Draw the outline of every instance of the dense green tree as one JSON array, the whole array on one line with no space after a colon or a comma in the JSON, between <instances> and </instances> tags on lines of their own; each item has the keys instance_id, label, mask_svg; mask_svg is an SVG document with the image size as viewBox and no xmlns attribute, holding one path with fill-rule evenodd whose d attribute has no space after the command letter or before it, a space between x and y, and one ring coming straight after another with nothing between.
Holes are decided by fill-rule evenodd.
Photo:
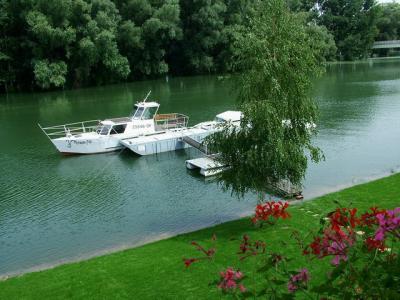
<instances>
[{"instance_id":1,"label":"dense green tree","mask_svg":"<svg viewBox=\"0 0 400 300\"><path fill-rule=\"evenodd\" d=\"M66 81L67 67L66 63L62 61L50 62L45 59L43 60L39 60L34 62L34 73L37 84L42 88L47 89L52 86L59 87L64 86Z\"/></svg>"},{"instance_id":2,"label":"dense green tree","mask_svg":"<svg viewBox=\"0 0 400 300\"><path fill-rule=\"evenodd\" d=\"M235 50L234 43L239 33L253 12L256 1L252 0L181 0L181 11L182 27L184 36L181 42L174 46L171 52L170 59L174 68L173 70L180 73L197 73L226 72L231 70L233 60L232 60Z\"/></svg>"},{"instance_id":3,"label":"dense green tree","mask_svg":"<svg viewBox=\"0 0 400 300\"><path fill-rule=\"evenodd\" d=\"M51 0L0 0L0 90L11 90L40 88L45 89L94 85L159 76L166 73L179 74L194 74L231 72L236 60L236 43L252 16L258 12L260 0ZM341 56L347 59L364 56L372 37L374 19L372 0L357 1L333 0L320 1L314 0L285 0L292 11L306 16L307 29L315 40L314 47L320 49L321 60L332 60L335 49L333 35ZM396 30L394 25L388 25L387 17L381 16L380 27L387 37L392 36ZM390 24L395 24L396 14L391 12Z\"/></svg>"},{"instance_id":4,"label":"dense green tree","mask_svg":"<svg viewBox=\"0 0 400 300\"><path fill-rule=\"evenodd\" d=\"M166 59L167 53L172 45L177 41L182 40L182 30L180 24L180 6L178 0L151 1L149 0L121 0L117 2L122 16L125 20L119 28L118 40L122 53L128 57L132 71L133 71L132 78L144 76L155 76L169 72L169 65Z\"/></svg>"},{"instance_id":5,"label":"dense green tree","mask_svg":"<svg viewBox=\"0 0 400 300\"><path fill-rule=\"evenodd\" d=\"M215 48L220 41L225 19L225 14L227 7L223 0L189 0L185 1L181 1L182 9L182 14L184 34L184 42L181 48L183 59L185 63L185 68L192 69L198 73L211 72L215 71L215 64L214 60Z\"/></svg>"},{"instance_id":6,"label":"dense green tree","mask_svg":"<svg viewBox=\"0 0 400 300\"><path fill-rule=\"evenodd\" d=\"M27 32L29 41L32 49L32 58L31 62L33 66L35 80L38 85L43 88L49 88L52 86L59 87L64 85L66 81L67 67L65 60L69 54L69 48L76 38L76 32L70 25L68 19L70 13L71 1L62 1L64 0L55 1L39 0L36 4L35 9L28 12L26 16L26 21L28 28Z\"/></svg>"},{"instance_id":7,"label":"dense green tree","mask_svg":"<svg viewBox=\"0 0 400 300\"><path fill-rule=\"evenodd\" d=\"M379 32L378 37L377 35L376 40L382 41L387 40L395 40L400 39L400 3L387 3L389 4L381 5L380 7L378 16L377 25Z\"/></svg>"},{"instance_id":8,"label":"dense green tree","mask_svg":"<svg viewBox=\"0 0 400 300\"><path fill-rule=\"evenodd\" d=\"M371 49L372 44L378 32L376 25L378 11L376 7L375 0L321 0L316 2L314 8L317 12L317 19L318 23L325 26L334 37L338 51L339 58L347 60L359 59L367 56Z\"/></svg>"},{"instance_id":9,"label":"dense green tree","mask_svg":"<svg viewBox=\"0 0 400 300\"><path fill-rule=\"evenodd\" d=\"M82 0L74 1L74 5L73 10L75 14L73 18L74 24L77 31L77 35L72 64L74 71L71 75L74 81L74 85L78 86L82 84L101 84L118 81L127 78L130 72L128 59L120 53L117 42L117 37L118 29L121 19L118 9L112 1L108 0L92 0L88 3Z\"/></svg>"},{"instance_id":10,"label":"dense green tree","mask_svg":"<svg viewBox=\"0 0 400 300\"><path fill-rule=\"evenodd\" d=\"M308 33L313 41L312 46L318 55L318 60L321 62L329 61L333 61L336 59L337 49L333 35L329 32L325 26L312 23L308 23L306 29Z\"/></svg>"},{"instance_id":11,"label":"dense green tree","mask_svg":"<svg viewBox=\"0 0 400 300\"><path fill-rule=\"evenodd\" d=\"M229 125L222 131L215 134L208 139L208 146L220 153L219 159L224 165L228 165L229 169L221 173L220 180L224 187L239 195L249 191L267 191L270 185L285 179L295 184L300 183L304 176L308 161L308 154L315 162L321 158L320 150L312 145L311 138L314 131L310 126L317 119L317 109L309 95L312 79L322 71L319 48L314 46L314 35L311 36L303 14L290 13L284 0L259 1L257 12L241 37L236 43L238 49L237 66L241 71L237 83L239 107L244 114L239 128L233 128Z\"/></svg>"},{"instance_id":12,"label":"dense green tree","mask_svg":"<svg viewBox=\"0 0 400 300\"><path fill-rule=\"evenodd\" d=\"M11 57L7 54L7 42L8 38L6 32L7 24L10 20L8 13L8 2L4 0L0 0L0 26L1 30L0 35L0 86L3 85L6 91L9 84L13 81L12 72L10 68Z\"/></svg>"}]
</instances>

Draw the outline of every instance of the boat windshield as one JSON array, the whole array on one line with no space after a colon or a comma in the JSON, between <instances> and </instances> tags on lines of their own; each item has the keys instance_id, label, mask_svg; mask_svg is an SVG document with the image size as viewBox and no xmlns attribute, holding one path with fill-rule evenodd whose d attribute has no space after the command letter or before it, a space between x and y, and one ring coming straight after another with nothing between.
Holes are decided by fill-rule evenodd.
<instances>
[{"instance_id":1,"label":"boat windshield","mask_svg":"<svg viewBox=\"0 0 400 300\"><path fill-rule=\"evenodd\" d=\"M110 135L116 134L120 134L124 133L124 132L126 128L127 124L121 124L117 125L114 125L110 133Z\"/></svg>"},{"instance_id":2,"label":"boat windshield","mask_svg":"<svg viewBox=\"0 0 400 300\"><path fill-rule=\"evenodd\" d=\"M137 119L136 120L140 119L140 118L143 113L144 107L138 107L134 114L133 119Z\"/></svg>"},{"instance_id":3,"label":"boat windshield","mask_svg":"<svg viewBox=\"0 0 400 300\"><path fill-rule=\"evenodd\" d=\"M158 109L158 107L138 107L134 114L133 119L138 120L146 120L153 119L153 118L156 113Z\"/></svg>"},{"instance_id":4,"label":"boat windshield","mask_svg":"<svg viewBox=\"0 0 400 300\"><path fill-rule=\"evenodd\" d=\"M104 125L100 127L96 130L96 132L101 135L108 135L109 132L111 128L111 125Z\"/></svg>"},{"instance_id":5,"label":"boat windshield","mask_svg":"<svg viewBox=\"0 0 400 300\"><path fill-rule=\"evenodd\" d=\"M142 119L145 120L153 119L154 116L157 111L158 107L148 107L150 108L146 108L145 112L143 114Z\"/></svg>"}]
</instances>

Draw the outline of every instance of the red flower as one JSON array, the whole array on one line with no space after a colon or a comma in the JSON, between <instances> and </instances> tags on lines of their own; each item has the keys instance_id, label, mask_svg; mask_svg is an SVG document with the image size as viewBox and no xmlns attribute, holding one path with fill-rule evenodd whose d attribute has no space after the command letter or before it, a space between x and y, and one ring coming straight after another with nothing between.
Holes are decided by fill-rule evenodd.
<instances>
[{"instance_id":1,"label":"red flower","mask_svg":"<svg viewBox=\"0 0 400 300\"><path fill-rule=\"evenodd\" d=\"M257 223L259 221L269 221L271 217L272 218L276 220L280 218L285 219L289 217L290 217L290 215L286 210L290 204L287 202L284 203L280 201L278 202L270 201L262 204L257 205L255 211L255 215L252 219L252 223Z\"/></svg>"},{"instance_id":2,"label":"red flower","mask_svg":"<svg viewBox=\"0 0 400 300\"><path fill-rule=\"evenodd\" d=\"M211 248L207 250L202 246L196 242L192 240L191 244L196 247L196 249L204 254L204 256L195 258L183 258L184 263L186 267L188 267L193 263L197 261L199 261L203 259L210 259L215 255L216 251L216 249L215 248ZM214 235L212 239L213 241L215 235Z\"/></svg>"},{"instance_id":3,"label":"red flower","mask_svg":"<svg viewBox=\"0 0 400 300\"><path fill-rule=\"evenodd\" d=\"M362 215L360 224L364 226L372 227L374 225L378 225L379 223L378 219L375 217L379 214L386 214L386 210L384 209L380 209L377 207L372 207L370 208L371 212L367 212Z\"/></svg>"},{"instance_id":4,"label":"red flower","mask_svg":"<svg viewBox=\"0 0 400 300\"><path fill-rule=\"evenodd\" d=\"M368 237L365 241L365 243L367 247L368 250L371 251L377 249L381 251L383 251L385 250L385 246L384 241L375 240L374 238Z\"/></svg>"},{"instance_id":5,"label":"red flower","mask_svg":"<svg viewBox=\"0 0 400 300\"><path fill-rule=\"evenodd\" d=\"M248 235L244 235L243 238L242 242L240 245L238 254L246 254L239 259L242 260L250 256L254 256L259 254L261 253L265 253L266 243L260 240L258 240L253 243L250 242L250 239Z\"/></svg>"},{"instance_id":6,"label":"red flower","mask_svg":"<svg viewBox=\"0 0 400 300\"><path fill-rule=\"evenodd\" d=\"M195 258L192 258L188 259L184 258L183 261L184 259L184 263L186 267L188 267L193 263L199 260Z\"/></svg>"},{"instance_id":7,"label":"red flower","mask_svg":"<svg viewBox=\"0 0 400 300\"><path fill-rule=\"evenodd\" d=\"M203 249L205 248L203 247L196 242L194 241L190 243L195 246L198 251L202 252L208 257L212 257L215 253L216 252L215 248L211 248L207 250Z\"/></svg>"},{"instance_id":8,"label":"red flower","mask_svg":"<svg viewBox=\"0 0 400 300\"><path fill-rule=\"evenodd\" d=\"M319 258L322 258L328 256L333 256L331 263L334 265L338 265L341 260L346 261L347 257L348 249L353 245L355 241L355 237L354 232L350 231L346 233L340 229L340 233L330 228L326 228L322 237L316 236L313 241L303 252L304 255L313 254Z\"/></svg>"},{"instance_id":9,"label":"red flower","mask_svg":"<svg viewBox=\"0 0 400 300\"><path fill-rule=\"evenodd\" d=\"M342 228L344 227L353 229L357 226L356 225L360 224L360 219L356 216L357 210L357 208L350 209L346 208L337 208L330 216L331 229L340 234L343 234Z\"/></svg>"}]
</instances>

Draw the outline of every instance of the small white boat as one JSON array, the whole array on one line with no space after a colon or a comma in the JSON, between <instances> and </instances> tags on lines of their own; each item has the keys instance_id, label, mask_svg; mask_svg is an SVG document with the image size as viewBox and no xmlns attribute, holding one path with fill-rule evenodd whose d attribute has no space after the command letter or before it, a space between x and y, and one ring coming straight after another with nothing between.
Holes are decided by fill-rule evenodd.
<instances>
[{"instance_id":1,"label":"small white boat","mask_svg":"<svg viewBox=\"0 0 400 300\"><path fill-rule=\"evenodd\" d=\"M42 130L54 145L58 151L64 154L88 154L109 152L118 150L124 147L121 143L121 140L142 136L155 134L169 130L179 130L187 127L188 119L186 115L176 113L168 114L157 114L160 105L156 102L146 102L150 92L143 101L135 104L136 110L131 116L127 117L108 119L102 121L96 120L86 121L47 127L43 127L39 125Z\"/></svg>"}]
</instances>

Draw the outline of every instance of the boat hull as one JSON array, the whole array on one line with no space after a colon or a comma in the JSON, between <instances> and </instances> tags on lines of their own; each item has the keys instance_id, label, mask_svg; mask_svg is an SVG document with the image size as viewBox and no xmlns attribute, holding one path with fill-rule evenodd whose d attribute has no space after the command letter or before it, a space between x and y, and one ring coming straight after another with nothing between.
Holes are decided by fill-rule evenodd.
<instances>
[{"instance_id":1,"label":"boat hull","mask_svg":"<svg viewBox=\"0 0 400 300\"><path fill-rule=\"evenodd\" d=\"M123 149L124 148L119 141L119 139L109 138L87 138L83 139L67 138L62 138L50 140L59 152L65 155L78 154L91 154L111 152Z\"/></svg>"}]
</instances>

